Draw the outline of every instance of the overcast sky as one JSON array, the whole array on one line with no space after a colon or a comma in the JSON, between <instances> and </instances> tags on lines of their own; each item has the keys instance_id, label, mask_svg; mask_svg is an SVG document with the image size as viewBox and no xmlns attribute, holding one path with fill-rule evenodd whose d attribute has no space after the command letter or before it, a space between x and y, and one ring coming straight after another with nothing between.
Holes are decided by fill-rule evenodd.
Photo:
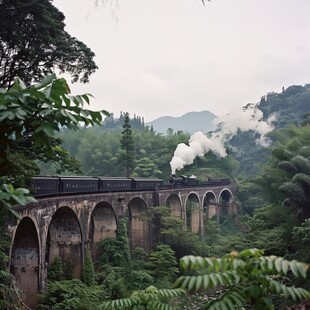
<instances>
[{"instance_id":1,"label":"overcast sky","mask_svg":"<svg viewBox=\"0 0 310 310\"><path fill-rule=\"evenodd\" d=\"M73 94L90 93L95 96L91 108L96 109L105 109L119 117L120 111L128 111L132 117L134 113L144 117L146 122L165 115L180 116L188 112L208 110L217 115L229 113L235 107L258 102L261 96L271 91L280 92L283 86L310 83L310 0L213 0L204 6L199 0L100 0L96 6L96 0L57 0L53 2L66 16L66 30L89 46L96 54L95 61L99 68L95 74L91 76L89 85L75 84L71 87Z\"/></svg>"}]
</instances>

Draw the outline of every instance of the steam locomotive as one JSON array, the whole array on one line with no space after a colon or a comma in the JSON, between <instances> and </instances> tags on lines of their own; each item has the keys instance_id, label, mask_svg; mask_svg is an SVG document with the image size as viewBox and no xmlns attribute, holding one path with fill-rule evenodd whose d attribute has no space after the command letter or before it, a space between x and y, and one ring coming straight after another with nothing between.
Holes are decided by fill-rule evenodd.
<instances>
[{"instance_id":1,"label":"steam locomotive","mask_svg":"<svg viewBox=\"0 0 310 310\"><path fill-rule=\"evenodd\" d=\"M228 179L209 179L204 182L200 182L194 177L170 175L169 183L165 185L164 180L157 178L132 178L110 177L71 176L35 176L30 183L30 187L35 197L60 195L104 192L131 191L153 191L159 188L193 187L198 186L221 186L228 185L232 182Z\"/></svg>"},{"instance_id":2,"label":"steam locomotive","mask_svg":"<svg viewBox=\"0 0 310 310\"><path fill-rule=\"evenodd\" d=\"M196 186L198 185L198 181L195 177L191 176L193 177L184 176L186 175L177 176L174 174L172 174L169 179L169 183L173 186L171 187L177 187L192 186Z\"/></svg>"},{"instance_id":3,"label":"steam locomotive","mask_svg":"<svg viewBox=\"0 0 310 310\"><path fill-rule=\"evenodd\" d=\"M223 186L231 184L231 180L226 178L208 178L207 181L201 182L200 182L193 176L190 177L185 175L177 176L174 174L172 174L169 179L169 183L174 187L178 187L199 186Z\"/></svg>"}]
</instances>

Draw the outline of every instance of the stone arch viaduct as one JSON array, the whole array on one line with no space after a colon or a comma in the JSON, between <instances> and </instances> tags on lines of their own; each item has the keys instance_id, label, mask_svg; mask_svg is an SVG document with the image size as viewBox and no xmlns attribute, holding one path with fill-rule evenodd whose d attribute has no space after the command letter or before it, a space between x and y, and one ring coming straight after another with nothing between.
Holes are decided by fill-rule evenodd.
<instances>
[{"instance_id":1,"label":"stone arch viaduct","mask_svg":"<svg viewBox=\"0 0 310 310\"><path fill-rule=\"evenodd\" d=\"M34 310L37 303L37 293L45 288L48 268L55 258L59 257L62 261L70 260L73 270L73 277L80 278L85 248L89 249L93 258L96 259L98 243L103 239L109 237L115 238L120 218L128 218L128 235L131 249L142 247L147 251L151 250L154 240L153 227L150 217L145 216L151 207L166 206L170 208L172 216L182 219L184 228L198 234L202 234L204 230L204 219L216 217L226 212L231 215L237 212L234 201L236 189L235 183L228 186L217 187L173 188L142 192L124 192L102 193L44 198L39 199L37 203L24 206L17 206L16 210L20 215L20 220L8 224L8 231L12 239L10 255L10 271L14 275L17 287L22 291L25 304Z\"/></svg>"}]
</instances>

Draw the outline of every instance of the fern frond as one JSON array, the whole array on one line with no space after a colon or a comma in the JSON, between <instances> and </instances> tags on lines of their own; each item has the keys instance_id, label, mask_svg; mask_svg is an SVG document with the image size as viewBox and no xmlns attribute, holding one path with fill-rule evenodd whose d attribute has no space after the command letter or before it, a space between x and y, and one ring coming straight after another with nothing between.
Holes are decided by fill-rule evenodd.
<instances>
[{"instance_id":1,"label":"fern frond","mask_svg":"<svg viewBox=\"0 0 310 310\"><path fill-rule=\"evenodd\" d=\"M215 287L219 285L231 285L239 283L240 277L237 271L232 270L230 271L224 271L216 273L212 273L203 275L193 276L183 276L178 279L175 286L180 286L190 291L197 291L204 290Z\"/></svg>"},{"instance_id":2,"label":"fern frond","mask_svg":"<svg viewBox=\"0 0 310 310\"><path fill-rule=\"evenodd\" d=\"M302 288L290 287L287 286L277 281L267 278L269 282L271 291L277 295L282 297L282 295L286 298L291 297L295 302L297 299L301 300L306 299L310 299L310 292Z\"/></svg>"},{"instance_id":3,"label":"fern frond","mask_svg":"<svg viewBox=\"0 0 310 310\"><path fill-rule=\"evenodd\" d=\"M110 301L105 302L98 307L99 310L105 310L120 309L127 310L125 309L130 309L134 306L143 304L141 303L143 302L139 299L141 298L134 297L130 297L128 298L118 299Z\"/></svg>"},{"instance_id":4,"label":"fern frond","mask_svg":"<svg viewBox=\"0 0 310 310\"><path fill-rule=\"evenodd\" d=\"M162 297L166 297L171 298L178 297L186 294L186 291L184 289L180 288L175 288L177 289L159 289L158 291L158 295Z\"/></svg>"},{"instance_id":5,"label":"fern frond","mask_svg":"<svg viewBox=\"0 0 310 310\"><path fill-rule=\"evenodd\" d=\"M269 273L278 274L282 276L285 276L290 269L296 278L303 277L301 278L306 278L307 275L308 265L304 263L298 262L295 260L290 261L286 260L281 257L273 256L263 256L259 258L259 259L262 272Z\"/></svg>"},{"instance_id":6,"label":"fern frond","mask_svg":"<svg viewBox=\"0 0 310 310\"><path fill-rule=\"evenodd\" d=\"M242 288L240 287L236 287L224 293L220 298L209 301L200 309L216 310L217 309L224 310L237 309L237 307L240 307L246 304L246 296Z\"/></svg>"},{"instance_id":7,"label":"fern frond","mask_svg":"<svg viewBox=\"0 0 310 310\"><path fill-rule=\"evenodd\" d=\"M147 306L147 309L158 310L176 310L176 308L167 304L161 302L157 300L152 300L154 301L149 302Z\"/></svg>"}]
</instances>

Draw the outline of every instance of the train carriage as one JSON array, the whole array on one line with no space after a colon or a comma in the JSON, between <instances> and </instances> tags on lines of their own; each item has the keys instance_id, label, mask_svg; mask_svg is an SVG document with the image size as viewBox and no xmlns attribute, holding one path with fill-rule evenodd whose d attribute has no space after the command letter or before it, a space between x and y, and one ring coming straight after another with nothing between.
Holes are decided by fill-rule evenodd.
<instances>
[{"instance_id":1,"label":"train carriage","mask_svg":"<svg viewBox=\"0 0 310 310\"><path fill-rule=\"evenodd\" d=\"M72 176L66 177L61 176L63 177L59 177L60 186L59 189L61 193L74 193L93 192L97 192L99 189L99 183L98 178L94 177L76 177Z\"/></svg>"},{"instance_id":2,"label":"train carriage","mask_svg":"<svg viewBox=\"0 0 310 310\"><path fill-rule=\"evenodd\" d=\"M133 188L136 190L155 190L155 189L163 186L164 182L162 179L154 178L132 178L133 184Z\"/></svg>"},{"instance_id":3,"label":"train carriage","mask_svg":"<svg viewBox=\"0 0 310 310\"><path fill-rule=\"evenodd\" d=\"M99 179L100 184L99 187L100 191L108 192L117 191L128 191L132 189L132 179L127 178L115 177L98 177Z\"/></svg>"},{"instance_id":4,"label":"train carriage","mask_svg":"<svg viewBox=\"0 0 310 310\"><path fill-rule=\"evenodd\" d=\"M55 195L58 194L59 190L59 178L55 176L41 176L37 177L33 177L30 183L30 190L34 192L35 196L51 195Z\"/></svg>"}]
</instances>

